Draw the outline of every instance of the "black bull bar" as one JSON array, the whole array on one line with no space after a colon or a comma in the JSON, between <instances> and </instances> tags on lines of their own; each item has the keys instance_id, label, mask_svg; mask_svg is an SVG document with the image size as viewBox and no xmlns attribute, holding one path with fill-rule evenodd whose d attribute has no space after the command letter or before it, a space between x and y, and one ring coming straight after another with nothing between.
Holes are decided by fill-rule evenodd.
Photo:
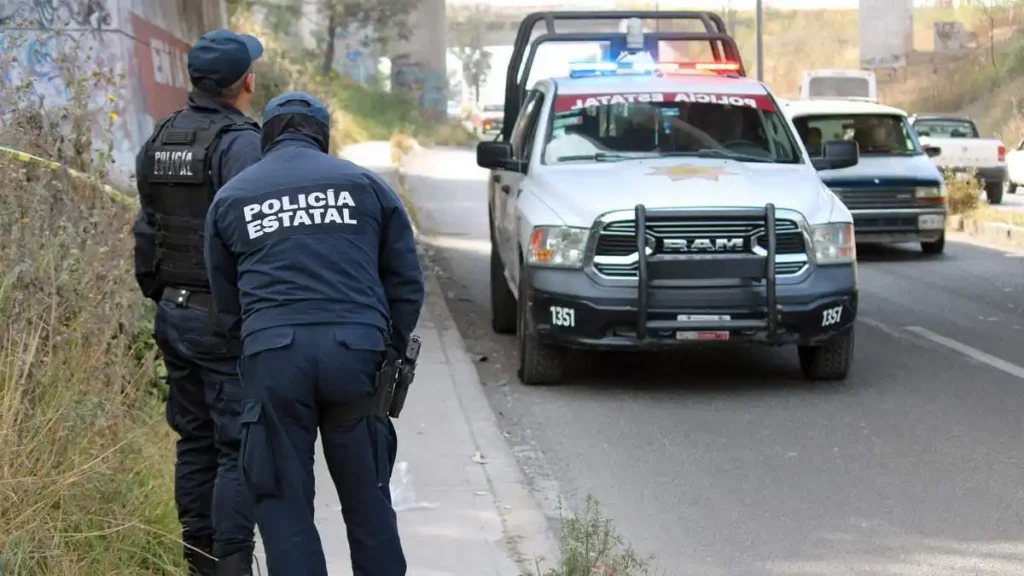
<instances>
[{"instance_id":1,"label":"black bull bar","mask_svg":"<svg viewBox=\"0 0 1024 576\"><path fill-rule=\"evenodd\" d=\"M646 340L650 331L764 331L771 342L777 338L778 316L775 267L776 251L776 221L775 206L769 202L763 209L735 209L690 211L684 210L656 211L659 218L683 218L696 216L728 218L762 216L767 244L765 253L719 254L698 256L682 254L663 253L647 254L647 208L639 203L635 209L635 231L638 260L638 280L636 336L639 341ZM666 288L683 287L688 280L734 279L765 280L765 313L764 318L698 321L648 320L649 296L651 288Z\"/></svg>"}]
</instances>

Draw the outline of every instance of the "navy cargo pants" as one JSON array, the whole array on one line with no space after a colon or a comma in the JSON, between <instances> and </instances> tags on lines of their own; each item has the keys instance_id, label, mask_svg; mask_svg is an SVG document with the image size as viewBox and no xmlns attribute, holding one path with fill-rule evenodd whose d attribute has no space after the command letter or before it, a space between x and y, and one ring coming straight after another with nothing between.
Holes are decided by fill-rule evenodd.
<instances>
[{"instance_id":1,"label":"navy cargo pants","mask_svg":"<svg viewBox=\"0 0 1024 576\"><path fill-rule=\"evenodd\" d=\"M256 518L264 544L270 576L328 576L323 549L314 521L314 458L317 433L321 434L325 459L340 500L349 543L353 576L404 576L407 568L399 537L396 514L391 505L389 483L397 451L397 436L389 417L373 416L344 421L333 412L355 399L374 394L374 378L384 358L384 336L376 329L356 326L308 325L263 329L247 336L240 368L246 401L242 418L242 473L257 504Z\"/></svg>"},{"instance_id":2,"label":"navy cargo pants","mask_svg":"<svg viewBox=\"0 0 1024 576\"><path fill-rule=\"evenodd\" d=\"M181 304L165 299L159 303L155 321L155 335L166 365L169 390L167 405L167 422L178 435L175 470L175 497L185 543L220 558L251 551L254 545L254 517L252 500L242 480L238 464L240 441L241 385L237 371L240 349L212 331L205 294L198 294Z\"/></svg>"}]
</instances>

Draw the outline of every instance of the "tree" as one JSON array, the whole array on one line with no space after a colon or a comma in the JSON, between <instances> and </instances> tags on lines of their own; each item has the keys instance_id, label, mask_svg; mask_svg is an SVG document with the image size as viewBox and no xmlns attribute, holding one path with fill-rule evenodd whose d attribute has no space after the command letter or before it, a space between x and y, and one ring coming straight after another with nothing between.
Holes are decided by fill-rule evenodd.
<instances>
[{"instance_id":1,"label":"tree","mask_svg":"<svg viewBox=\"0 0 1024 576\"><path fill-rule=\"evenodd\" d=\"M421 0L229 0L229 6L241 8L262 8L269 27L279 32L288 30L300 19L309 19L308 8L314 8L318 16L317 20L311 23L322 29L318 39L322 44L321 73L326 75L331 72L335 58L335 40L339 32L354 26L370 32L367 43L377 45L383 51L390 42L397 40L408 40L412 31L409 18Z\"/></svg>"},{"instance_id":2,"label":"tree","mask_svg":"<svg viewBox=\"0 0 1024 576\"><path fill-rule=\"evenodd\" d=\"M477 4L472 6L463 8L449 7L449 39L452 50L460 60L464 79L473 90L475 102L479 102L481 87L488 77L491 70L491 53L485 49L486 25L495 18L490 9L486 5Z\"/></svg>"}]
</instances>

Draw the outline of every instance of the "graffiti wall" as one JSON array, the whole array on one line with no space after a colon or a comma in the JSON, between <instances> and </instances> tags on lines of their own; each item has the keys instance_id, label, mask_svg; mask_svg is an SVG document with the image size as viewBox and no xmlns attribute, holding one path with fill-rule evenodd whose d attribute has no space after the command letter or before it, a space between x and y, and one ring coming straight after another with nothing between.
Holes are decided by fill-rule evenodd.
<instances>
[{"instance_id":1,"label":"graffiti wall","mask_svg":"<svg viewBox=\"0 0 1024 576\"><path fill-rule=\"evenodd\" d=\"M417 62L406 59L392 59L392 87L409 93L416 102L423 108L443 115L447 109L448 92L449 84L447 70L437 70L421 62Z\"/></svg>"},{"instance_id":2,"label":"graffiti wall","mask_svg":"<svg viewBox=\"0 0 1024 576\"><path fill-rule=\"evenodd\" d=\"M185 104L189 88L186 55L192 41L205 31L225 26L223 0L6 0L0 10L0 52L6 52L7 45L17 45L16 66L5 67L0 72L8 85L30 78L34 94L43 98L45 103L65 102L69 95L57 58L74 55L76 70L83 73L100 70L124 78L108 91L91 95L95 105L113 106L113 133L115 170L117 178L126 182L134 171L134 157L157 121ZM107 134L95 134L96 143L106 140Z\"/></svg>"}]
</instances>

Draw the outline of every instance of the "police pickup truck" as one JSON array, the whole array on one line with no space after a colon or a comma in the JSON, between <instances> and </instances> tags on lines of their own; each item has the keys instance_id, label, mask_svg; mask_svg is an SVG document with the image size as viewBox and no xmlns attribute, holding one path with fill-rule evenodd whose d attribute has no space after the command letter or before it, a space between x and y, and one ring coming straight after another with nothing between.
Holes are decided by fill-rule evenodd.
<instances>
[{"instance_id":1,"label":"police pickup truck","mask_svg":"<svg viewBox=\"0 0 1024 576\"><path fill-rule=\"evenodd\" d=\"M811 160L768 87L745 76L736 45L719 17L709 12L557 12L532 14L521 24L506 82L505 129L496 141L478 143L477 164L490 170L491 294L494 330L519 335L519 377L526 385L561 381L566 348L639 350L666 349L695 343L796 345L803 374L808 379L844 379L851 365L858 291L855 242L850 211L820 180L816 170L854 166L859 160L854 142L827 142L822 157ZM561 40L553 29L558 20L603 18L629 21L627 32L565 34L569 41L604 41L609 61L575 65L567 78L541 79L527 91L525 83L538 43ZM679 40L709 42L714 59L703 62L657 63L658 43ZM706 33L642 32L638 19L687 18L704 22ZM544 22L550 31L533 40L524 66L523 61L534 23Z\"/></svg>"}]
</instances>

